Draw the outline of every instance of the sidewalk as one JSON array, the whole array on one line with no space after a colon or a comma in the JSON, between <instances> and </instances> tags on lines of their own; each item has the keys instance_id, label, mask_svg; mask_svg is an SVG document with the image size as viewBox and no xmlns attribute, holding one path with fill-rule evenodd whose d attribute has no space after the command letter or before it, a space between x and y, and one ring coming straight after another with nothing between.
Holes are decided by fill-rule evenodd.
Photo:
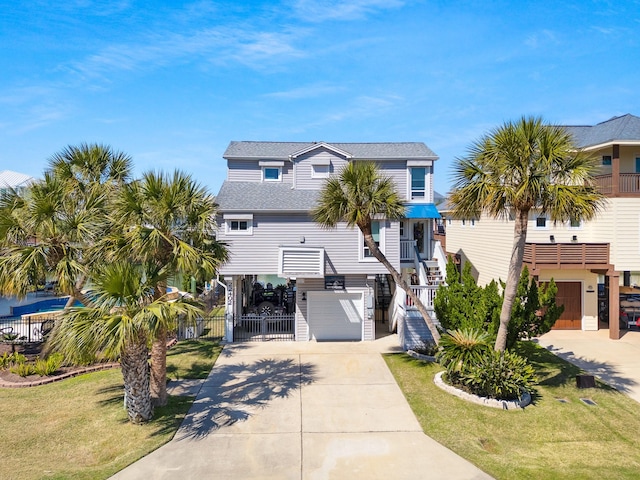
<instances>
[{"instance_id":1,"label":"sidewalk","mask_svg":"<svg viewBox=\"0 0 640 480\"><path fill-rule=\"evenodd\" d=\"M419 424L381 356L380 351L394 351L397 340L394 336L371 342L320 343L312 342L274 342L229 345L222 352L183 424L172 441L114 476L118 480L147 478L160 479L330 479L484 479L490 477L468 462L423 434Z\"/></svg>"},{"instance_id":2,"label":"sidewalk","mask_svg":"<svg viewBox=\"0 0 640 480\"><path fill-rule=\"evenodd\" d=\"M539 344L566 360L576 365L639 402L640 402L640 332L626 332L620 340L612 340L608 337L609 331L605 329L596 331L552 330L538 339Z\"/></svg>"}]
</instances>

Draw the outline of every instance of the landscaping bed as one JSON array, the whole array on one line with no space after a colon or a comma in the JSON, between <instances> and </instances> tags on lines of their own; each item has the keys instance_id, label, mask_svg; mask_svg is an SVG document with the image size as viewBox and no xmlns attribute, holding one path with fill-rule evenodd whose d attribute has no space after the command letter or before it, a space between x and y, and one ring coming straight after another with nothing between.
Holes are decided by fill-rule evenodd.
<instances>
[{"instance_id":1,"label":"landscaping bed","mask_svg":"<svg viewBox=\"0 0 640 480\"><path fill-rule=\"evenodd\" d=\"M438 388L433 381L435 374L443 370L440 365L417 360L407 355L389 354L385 359L426 434L476 465L497 479L519 479L542 478L565 479L636 479L640 470L640 451L637 447L637 433L640 429L640 403L598 381L595 388L577 389L575 378L582 370L530 342L523 342L517 349L517 353L528 359L534 367L539 381L533 396L533 403L524 409L510 411L488 408L462 400Z\"/></svg>"}]
</instances>

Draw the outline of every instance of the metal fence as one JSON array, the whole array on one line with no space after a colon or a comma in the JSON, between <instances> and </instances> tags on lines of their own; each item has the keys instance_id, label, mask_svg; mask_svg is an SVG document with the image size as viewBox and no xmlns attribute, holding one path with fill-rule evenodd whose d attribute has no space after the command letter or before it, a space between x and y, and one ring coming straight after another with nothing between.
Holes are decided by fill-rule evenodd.
<instances>
[{"instance_id":1,"label":"metal fence","mask_svg":"<svg viewBox=\"0 0 640 480\"><path fill-rule=\"evenodd\" d=\"M38 343L44 341L55 325L56 317L52 316L35 315L37 316L21 317L23 318L9 317L0 318L0 341L11 343Z\"/></svg>"},{"instance_id":2,"label":"metal fence","mask_svg":"<svg viewBox=\"0 0 640 480\"><path fill-rule=\"evenodd\" d=\"M179 322L177 333L178 340L193 339L218 339L224 337L225 331L225 319L224 315L219 315L217 316L211 316L197 319L195 323Z\"/></svg>"},{"instance_id":3,"label":"metal fence","mask_svg":"<svg viewBox=\"0 0 640 480\"><path fill-rule=\"evenodd\" d=\"M244 315L240 316L234 323L233 342L261 341L290 341L295 339L294 331L295 317L294 313L268 316Z\"/></svg>"}]
</instances>

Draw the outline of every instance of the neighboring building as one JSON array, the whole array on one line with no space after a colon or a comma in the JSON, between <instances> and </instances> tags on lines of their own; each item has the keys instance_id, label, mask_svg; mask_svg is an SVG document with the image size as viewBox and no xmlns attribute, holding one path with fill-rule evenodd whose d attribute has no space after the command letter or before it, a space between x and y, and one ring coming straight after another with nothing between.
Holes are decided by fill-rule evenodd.
<instances>
[{"instance_id":1,"label":"neighboring building","mask_svg":"<svg viewBox=\"0 0 640 480\"><path fill-rule=\"evenodd\" d=\"M640 118L628 114L591 126L565 126L573 134L576 144L597 157L601 164L601 172L596 178L598 187L607 197L606 204L594 220L587 222L570 221L563 224L554 224L548 217L535 212L530 214L524 260L532 276L542 283L554 279L559 286L558 303L565 305L565 311L554 328L592 330L610 327L610 337L618 339L620 326L628 328L640 314L626 296L640 291L634 288L640 281ZM470 262L480 285L495 279L506 279L509 259L513 241L513 222L509 219L498 220L483 216L479 219L452 219L443 208L447 252L458 255L462 263Z\"/></svg>"},{"instance_id":2,"label":"neighboring building","mask_svg":"<svg viewBox=\"0 0 640 480\"><path fill-rule=\"evenodd\" d=\"M0 195L5 193L12 189L18 191L18 192L36 181L35 178L28 175L8 170L0 171Z\"/></svg>"},{"instance_id":3,"label":"neighboring building","mask_svg":"<svg viewBox=\"0 0 640 480\"><path fill-rule=\"evenodd\" d=\"M217 238L228 245L231 259L219 269L229 291L227 339L232 326L234 339L278 336L300 340L371 340L375 338L376 320L387 329L406 317L415 315L406 303L406 295L395 288L386 268L372 257L359 230L340 224L335 229L325 230L313 222L310 213L327 178L338 173L349 161L370 160L376 162L384 174L393 178L399 191L407 200L407 218L402 221L392 221L382 218L374 222L374 237L390 262L408 278L419 278L416 287L427 301L433 297L437 274L436 262L431 261L438 246L433 243L433 219L440 217L433 203L433 166L438 157L423 143L378 143L258 142L231 142L223 156L227 160L228 176L216 198L219 208ZM438 258L444 262L444 252L440 249Z\"/></svg>"}]
</instances>

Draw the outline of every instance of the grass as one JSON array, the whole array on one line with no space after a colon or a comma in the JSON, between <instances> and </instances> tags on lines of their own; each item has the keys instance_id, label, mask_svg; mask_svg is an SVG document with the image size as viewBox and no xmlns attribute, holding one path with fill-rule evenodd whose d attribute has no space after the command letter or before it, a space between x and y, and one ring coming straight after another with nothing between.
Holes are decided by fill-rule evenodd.
<instances>
[{"instance_id":1,"label":"grass","mask_svg":"<svg viewBox=\"0 0 640 480\"><path fill-rule=\"evenodd\" d=\"M498 479L637 479L640 471L640 447L638 441L640 426L640 403L599 382L596 389L577 389L575 383L575 375L581 372L578 368L532 343L524 343L520 348L520 353L530 359L536 370L540 383L534 396L534 404L523 410L506 411L480 406L460 400L435 386L433 376L442 369L439 365L418 361L406 355L387 355L385 359L420 422L425 433ZM585 405L580 399L586 397L596 402L596 406Z\"/></svg>"},{"instance_id":2,"label":"grass","mask_svg":"<svg viewBox=\"0 0 640 480\"><path fill-rule=\"evenodd\" d=\"M119 368L84 375L51 384L31 388L11 389L0 389L0 435L1 455L0 478L23 479L99 479L108 477L169 441L173 436L193 402L194 397L170 397L166 407L156 409L154 419L146 425L138 426L129 423L123 405L122 377ZM168 352L167 362L170 378L204 378L206 368L210 369L220 351L217 342L189 341L179 343Z\"/></svg>"}]
</instances>

